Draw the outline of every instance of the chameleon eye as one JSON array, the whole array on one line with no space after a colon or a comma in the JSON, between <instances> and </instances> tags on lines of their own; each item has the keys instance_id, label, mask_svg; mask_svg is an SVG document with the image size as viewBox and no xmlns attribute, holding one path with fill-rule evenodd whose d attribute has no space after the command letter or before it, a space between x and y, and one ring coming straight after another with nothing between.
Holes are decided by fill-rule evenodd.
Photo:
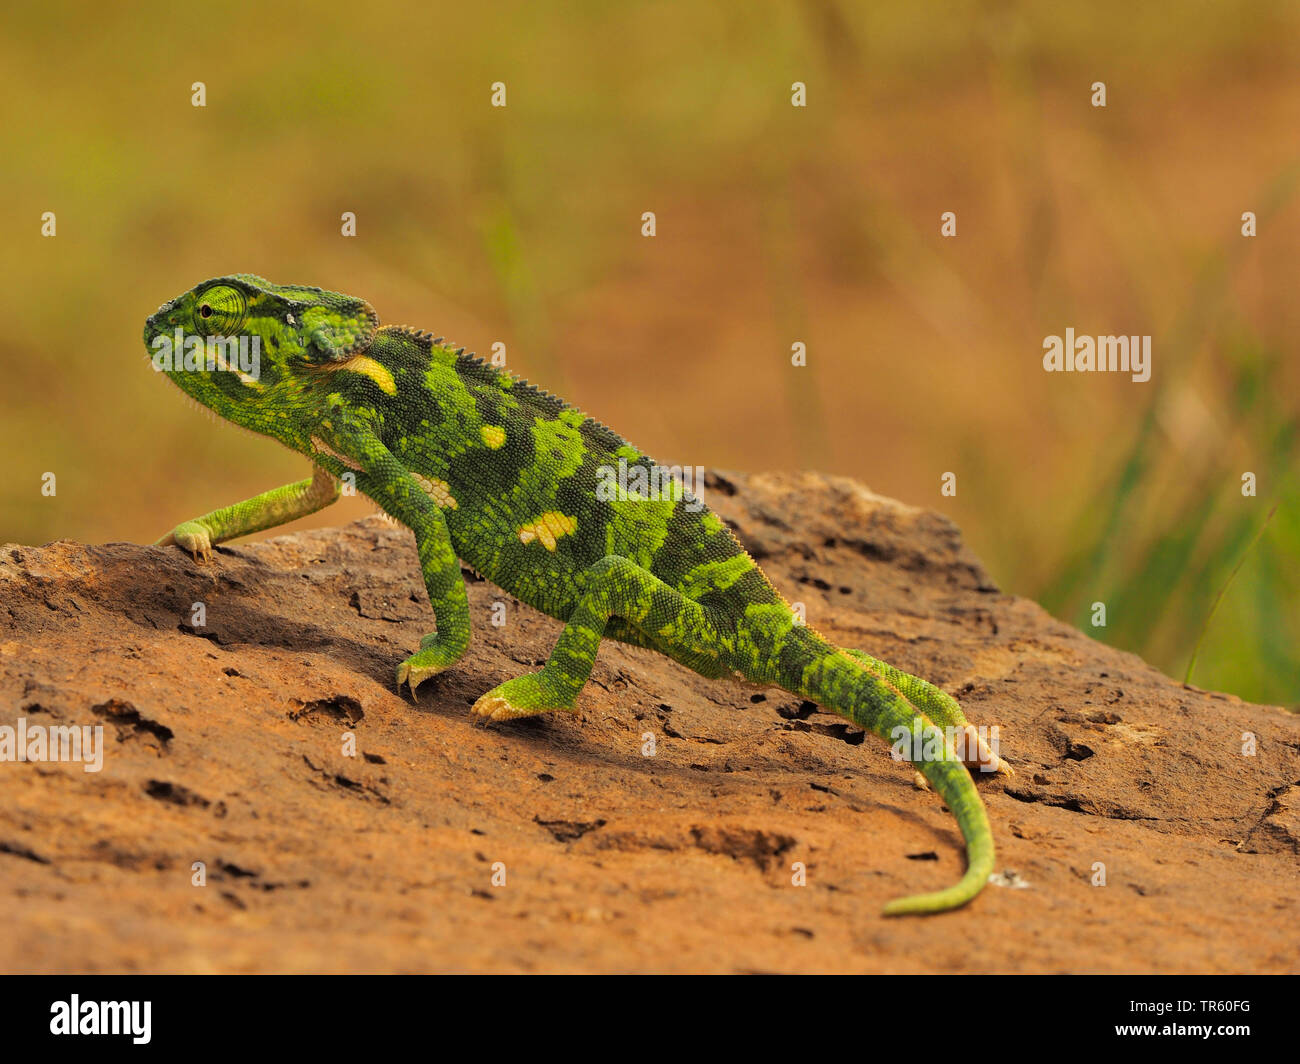
<instances>
[{"instance_id":1,"label":"chameleon eye","mask_svg":"<svg viewBox=\"0 0 1300 1064\"><path fill-rule=\"evenodd\" d=\"M232 336L237 334L244 324L247 312L247 298L240 289L224 284L217 284L198 294L195 321L196 331L205 336Z\"/></svg>"}]
</instances>

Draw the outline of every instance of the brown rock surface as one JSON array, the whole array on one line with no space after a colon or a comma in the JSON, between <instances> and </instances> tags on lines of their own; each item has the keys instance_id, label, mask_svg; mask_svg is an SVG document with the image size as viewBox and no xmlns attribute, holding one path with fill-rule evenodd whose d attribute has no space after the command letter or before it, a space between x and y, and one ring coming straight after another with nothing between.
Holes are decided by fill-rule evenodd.
<instances>
[{"instance_id":1,"label":"brown rock surface","mask_svg":"<svg viewBox=\"0 0 1300 1064\"><path fill-rule=\"evenodd\" d=\"M393 669L432 624L410 534L375 517L346 527L221 547L206 568L176 550L122 544L0 548L0 724L104 724L107 750L101 773L74 764L0 763L0 888L9 916L0 949L3 971L1086 971L1296 971L1300 954L1300 717L1185 686L1053 619L1032 602L999 593L946 518L883 499L840 477L714 476L708 496L783 590L826 635L929 677L959 697L973 721L1002 725L1002 752L1019 770L1014 780L980 780L1006 873L964 911L889 921L878 914L886 899L954 882L964 866L959 834L949 814L876 739L783 692L707 682L653 653L606 643L577 714L485 728L466 712L483 690L544 660L559 626L477 579L469 585L477 638L462 665L424 688L417 703L394 692ZM807 886L791 886L792 863L807 865ZM506 602L506 627L489 623L495 601ZM192 863L206 864L207 885L192 886ZM191 625L194 602L205 603L206 625ZM1245 732L1257 736L1257 754L1242 754ZM506 884L492 885L493 863L505 864ZM355 734L356 757L343 756L346 731Z\"/></svg>"}]
</instances>

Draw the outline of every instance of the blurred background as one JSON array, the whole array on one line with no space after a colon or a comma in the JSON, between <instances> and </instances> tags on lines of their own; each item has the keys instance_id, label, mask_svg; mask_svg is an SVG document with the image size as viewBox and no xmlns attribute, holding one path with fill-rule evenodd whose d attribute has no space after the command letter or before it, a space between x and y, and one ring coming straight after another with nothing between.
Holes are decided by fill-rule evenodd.
<instances>
[{"instance_id":1,"label":"blurred background","mask_svg":"<svg viewBox=\"0 0 1300 1064\"><path fill-rule=\"evenodd\" d=\"M161 303L210 276L245 271L367 297L386 321L424 327L483 353L504 342L509 367L606 421L661 461L756 471L813 468L857 477L879 492L950 515L1004 589L1035 598L1055 614L1181 678L1200 639L1193 683L1291 707L1300 702L1300 375L1295 338L1300 330L1300 5L1292 1L1054 4L957 0L601 4L224 3L187 9L170 3L5 5L0 55L5 150L1 159L0 542L153 540L180 521L306 474L302 457L207 419L144 363L142 320ZM1153 378L1044 373L1042 339L1070 327L1080 334L1152 334ZM373 508L348 499L302 526L337 524ZM941 212L957 213L957 237L940 237ZM488 106L494 81L506 83L507 108ZM791 107L792 82L807 83L807 108ZM1258 236L1241 236L1242 212L1257 212ZM1091 627L1092 602L1107 604L1107 628ZM356 238L340 236L342 212L356 212ZM790 366L793 342L807 344L807 368ZM1092 82L1106 83L1107 107L1091 107ZM656 212L657 236L640 235L642 212ZM1242 497L1242 473L1257 475L1258 496ZM940 495L943 473L957 473L956 497ZM57 236L40 235L44 211L56 213ZM206 107L191 106L193 82L206 83ZM43 473L57 474L57 496L41 495Z\"/></svg>"}]
</instances>

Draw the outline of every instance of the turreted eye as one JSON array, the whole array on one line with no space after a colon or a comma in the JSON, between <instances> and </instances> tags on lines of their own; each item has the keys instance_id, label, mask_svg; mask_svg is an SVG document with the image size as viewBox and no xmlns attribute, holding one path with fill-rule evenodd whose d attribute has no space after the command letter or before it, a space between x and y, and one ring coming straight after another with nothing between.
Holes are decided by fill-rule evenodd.
<instances>
[{"instance_id":1,"label":"turreted eye","mask_svg":"<svg viewBox=\"0 0 1300 1064\"><path fill-rule=\"evenodd\" d=\"M230 337L238 334L244 325L247 314L247 298L241 290L226 284L218 284L199 293L196 308L195 330L201 335Z\"/></svg>"}]
</instances>

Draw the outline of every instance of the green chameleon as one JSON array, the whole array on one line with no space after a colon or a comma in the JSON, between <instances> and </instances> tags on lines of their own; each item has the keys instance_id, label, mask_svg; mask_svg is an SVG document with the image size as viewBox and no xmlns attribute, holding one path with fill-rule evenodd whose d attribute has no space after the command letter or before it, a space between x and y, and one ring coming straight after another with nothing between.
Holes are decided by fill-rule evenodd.
<instances>
[{"instance_id":1,"label":"green chameleon","mask_svg":"<svg viewBox=\"0 0 1300 1064\"><path fill-rule=\"evenodd\" d=\"M362 299L305 286L281 286L243 273L207 281L159 308L143 331L155 365L196 401L237 425L274 438L313 462L313 476L180 524L162 539L207 562L213 544L292 521L336 501L343 477L413 533L437 629L395 670L398 685L416 686L455 664L466 652L472 631L460 559L516 598L566 623L549 660L541 671L509 679L478 699L473 712L496 721L573 708L605 637L656 650L706 677L744 679L818 702L888 741L910 734L913 762L954 813L967 846L968 869L956 886L889 902L885 914L930 913L961 906L980 892L994 866L993 835L967 765L1010 772L968 724L957 702L939 688L857 651L838 648L800 620L723 522L673 479L661 491L609 491L621 460L627 483L663 484L662 468L605 426L547 393L421 331L379 324L377 313Z\"/></svg>"}]
</instances>

